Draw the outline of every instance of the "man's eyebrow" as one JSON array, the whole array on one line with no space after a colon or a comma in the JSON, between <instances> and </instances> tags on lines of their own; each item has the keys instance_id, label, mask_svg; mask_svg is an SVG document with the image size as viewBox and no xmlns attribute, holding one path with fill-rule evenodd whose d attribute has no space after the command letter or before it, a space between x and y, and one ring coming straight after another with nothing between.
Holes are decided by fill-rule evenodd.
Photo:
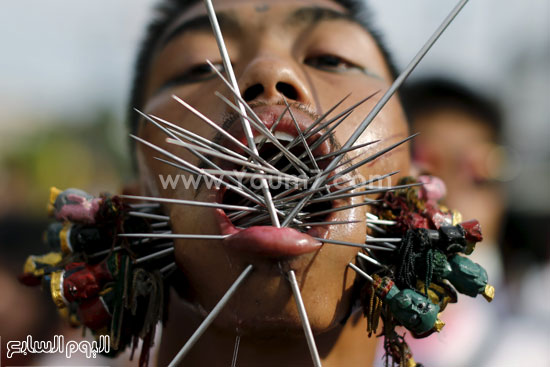
<instances>
[{"instance_id":1,"label":"man's eyebrow","mask_svg":"<svg viewBox=\"0 0 550 367\"><path fill-rule=\"evenodd\" d=\"M169 42L175 38L187 32L195 32L212 33L212 29L211 24L207 15L200 15L179 24L168 32L161 40L158 47L162 48ZM240 26L236 16L230 12L217 12L216 14L220 27L223 30L228 31L240 28Z\"/></svg>"},{"instance_id":2,"label":"man's eyebrow","mask_svg":"<svg viewBox=\"0 0 550 367\"><path fill-rule=\"evenodd\" d=\"M317 7L304 7L298 9L287 17L284 24L291 26L309 27L324 21L335 20L343 20L355 23L359 23L351 15L327 8Z\"/></svg>"}]
</instances>

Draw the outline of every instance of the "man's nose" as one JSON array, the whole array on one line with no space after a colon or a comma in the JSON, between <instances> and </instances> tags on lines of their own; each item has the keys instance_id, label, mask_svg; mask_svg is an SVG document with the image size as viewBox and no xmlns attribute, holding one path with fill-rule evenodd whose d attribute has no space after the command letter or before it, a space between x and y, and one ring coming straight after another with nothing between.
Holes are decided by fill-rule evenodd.
<instances>
[{"instance_id":1,"label":"man's nose","mask_svg":"<svg viewBox=\"0 0 550 367\"><path fill-rule=\"evenodd\" d=\"M281 101L284 97L290 102L311 103L311 94L306 86L304 79L297 65L292 61L283 60L283 58L262 56L256 58L249 63L240 78L239 83L241 85L242 95L247 102L260 101L277 103Z\"/></svg>"}]
</instances>

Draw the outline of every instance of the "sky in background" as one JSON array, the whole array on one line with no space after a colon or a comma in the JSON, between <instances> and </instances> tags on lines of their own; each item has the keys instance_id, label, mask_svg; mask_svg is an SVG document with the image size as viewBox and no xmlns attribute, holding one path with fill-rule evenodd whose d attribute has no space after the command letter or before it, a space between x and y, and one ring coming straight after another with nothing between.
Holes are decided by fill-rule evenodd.
<instances>
[{"instance_id":1,"label":"sky in background","mask_svg":"<svg viewBox=\"0 0 550 367\"><path fill-rule=\"evenodd\" d=\"M102 0L86 1L64 0L0 0L0 109L2 120L0 127L0 145L20 133L34 128L48 120L43 116L65 116L78 123L79 117L91 114L99 107L112 109L122 120L124 116L134 55L154 0ZM507 115L506 135L516 158L517 178L512 186L511 198L516 207L542 211L550 209L550 170L548 162L550 155L550 0L472 0L425 59L413 77L431 74L449 75L497 98L503 106ZM374 17L400 67L404 67L455 4L456 0L373 0Z\"/></svg>"}]
</instances>

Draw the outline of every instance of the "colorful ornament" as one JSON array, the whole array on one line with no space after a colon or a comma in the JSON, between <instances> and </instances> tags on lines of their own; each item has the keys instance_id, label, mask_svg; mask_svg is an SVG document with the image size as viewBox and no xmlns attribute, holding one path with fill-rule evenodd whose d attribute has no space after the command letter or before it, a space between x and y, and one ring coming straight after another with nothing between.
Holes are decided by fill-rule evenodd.
<instances>
[{"instance_id":1,"label":"colorful ornament","mask_svg":"<svg viewBox=\"0 0 550 367\"><path fill-rule=\"evenodd\" d=\"M376 206L375 214L369 214L372 223L377 223L376 230L388 239L398 239L394 250L375 255L369 251L367 255L360 252L357 263L349 266L369 280L363 287L361 298L364 314L369 318L367 331L371 334L376 331L378 316L383 320L386 352L393 360L401 365L417 366L404 339L395 333L395 327L402 325L416 337L425 337L440 330L444 325L437 316L450 304L457 302L457 292L474 297L481 293L489 302L494 298L494 288L488 284L486 269L459 254L470 255L476 244L482 240L481 229L478 220L463 221L460 213L448 209L437 202L444 197L446 190L442 180L428 176L421 176L417 181L409 177L401 179L398 185L410 185L420 181L423 186L409 186L399 190L384 193L381 197L382 205Z\"/></svg>"},{"instance_id":2,"label":"colorful ornament","mask_svg":"<svg viewBox=\"0 0 550 367\"><path fill-rule=\"evenodd\" d=\"M163 318L165 293L164 275L157 269L171 269L174 261L166 250L173 244L150 241L147 246L140 246L141 240L130 242L118 234L153 232L153 226L157 226L155 219L158 215L151 213L149 208L134 210L131 205L123 203L119 197L106 195L96 198L80 190L70 189L63 191L51 188L49 212L58 221L51 224L45 234L45 241L53 252L40 256L28 256L20 280L27 285L42 285L49 293L62 314L75 326L82 325L90 329L97 338L102 335L110 335L110 356L114 356L129 346L136 348L139 339L144 340L140 358L140 366L146 366L156 324ZM155 255L162 252L162 256Z\"/></svg>"}]
</instances>

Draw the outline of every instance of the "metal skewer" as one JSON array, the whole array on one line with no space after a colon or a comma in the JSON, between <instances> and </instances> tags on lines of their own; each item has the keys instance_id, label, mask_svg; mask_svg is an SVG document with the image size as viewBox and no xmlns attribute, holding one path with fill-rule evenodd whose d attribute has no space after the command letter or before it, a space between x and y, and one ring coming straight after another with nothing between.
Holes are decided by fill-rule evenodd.
<instances>
[{"instance_id":1,"label":"metal skewer","mask_svg":"<svg viewBox=\"0 0 550 367\"><path fill-rule=\"evenodd\" d=\"M239 88L232 66L217 18L215 12L213 5L211 0L204 0L204 2L207 12L216 40L225 70L236 93L240 96ZM244 104L237 99L241 116L242 116L241 120L243 128L250 149L255 155L259 155L254 141L254 137L250 125L245 118L246 114L245 104L247 106L246 101ZM280 227L280 223L272 200L267 181L264 179L260 179L263 194L266 206L271 218L272 223L274 227Z\"/></svg>"},{"instance_id":2,"label":"metal skewer","mask_svg":"<svg viewBox=\"0 0 550 367\"><path fill-rule=\"evenodd\" d=\"M228 302L243 282L253 269L253 265L248 265L235 281L216 305L189 339L171 362L170 361L169 367L174 367L179 365L181 361L218 315Z\"/></svg>"},{"instance_id":3,"label":"metal skewer","mask_svg":"<svg viewBox=\"0 0 550 367\"><path fill-rule=\"evenodd\" d=\"M294 296L306 338L307 343L309 348L313 363L315 367L320 367L322 366L321 362L314 338L308 318L306 310L302 299L299 287L294 271L290 270L288 273L288 279L290 283Z\"/></svg>"},{"instance_id":4,"label":"metal skewer","mask_svg":"<svg viewBox=\"0 0 550 367\"><path fill-rule=\"evenodd\" d=\"M230 210L237 210L251 212L256 212L260 210L257 208L226 204L206 202L202 202L198 201L177 199L163 198L142 196L124 195L120 195L121 198L136 200L149 201L157 202L162 203L168 203L186 205L194 206L209 207Z\"/></svg>"}]
</instances>

